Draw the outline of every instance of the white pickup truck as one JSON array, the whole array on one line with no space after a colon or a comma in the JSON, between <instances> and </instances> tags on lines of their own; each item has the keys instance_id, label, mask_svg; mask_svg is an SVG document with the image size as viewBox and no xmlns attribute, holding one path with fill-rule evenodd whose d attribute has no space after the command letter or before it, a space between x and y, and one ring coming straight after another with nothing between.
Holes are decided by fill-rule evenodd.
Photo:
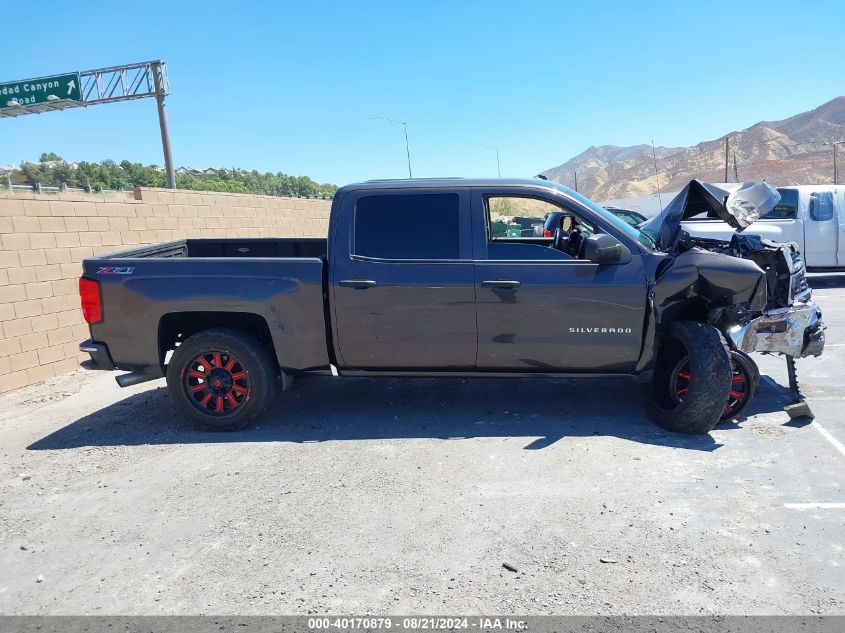
<instances>
[{"instance_id":1,"label":"white pickup truck","mask_svg":"<svg viewBox=\"0 0 845 633\"><path fill-rule=\"evenodd\" d=\"M757 235L776 242L796 242L808 268L845 268L845 185L802 185L778 187L781 199L774 209L745 229L745 233ZM694 237L729 240L735 229L711 214L703 213L684 222L681 227ZM717 185L729 191L732 185Z\"/></svg>"}]
</instances>

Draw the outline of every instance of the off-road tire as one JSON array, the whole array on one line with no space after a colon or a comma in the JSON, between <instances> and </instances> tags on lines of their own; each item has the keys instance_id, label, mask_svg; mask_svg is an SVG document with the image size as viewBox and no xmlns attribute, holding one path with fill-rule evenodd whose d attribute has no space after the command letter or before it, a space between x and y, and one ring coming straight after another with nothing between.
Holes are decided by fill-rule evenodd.
<instances>
[{"instance_id":1,"label":"off-road tire","mask_svg":"<svg viewBox=\"0 0 845 633\"><path fill-rule=\"evenodd\" d=\"M197 425L207 430L224 431L242 428L258 416L266 409L275 388L277 367L267 348L253 337L237 329L225 328L214 328L194 334L177 347L167 367L166 380L171 399L180 413ZM211 372L220 369L221 380ZM225 389L227 370L229 390ZM212 382L220 389L212 391Z\"/></svg>"},{"instance_id":2,"label":"off-road tire","mask_svg":"<svg viewBox=\"0 0 845 633\"><path fill-rule=\"evenodd\" d=\"M731 380L730 352L720 332L715 328L704 323L689 321L677 321L671 325L659 347L653 382L646 386L646 406L650 415L658 425L670 431L691 434L708 433L719 422L727 401ZM684 389L679 388L677 383L685 358L689 369ZM678 391L684 391L680 397Z\"/></svg>"},{"instance_id":3,"label":"off-road tire","mask_svg":"<svg viewBox=\"0 0 845 633\"><path fill-rule=\"evenodd\" d=\"M731 350L732 372L732 381L728 404L720 419L721 423L739 418L752 399L757 385L760 379L759 368L750 356L740 350ZM739 399L734 395L733 391L737 386L734 382L738 372L742 373L744 380L741 384L742 390L742 395Z\"/></svg>"}]
</instances>

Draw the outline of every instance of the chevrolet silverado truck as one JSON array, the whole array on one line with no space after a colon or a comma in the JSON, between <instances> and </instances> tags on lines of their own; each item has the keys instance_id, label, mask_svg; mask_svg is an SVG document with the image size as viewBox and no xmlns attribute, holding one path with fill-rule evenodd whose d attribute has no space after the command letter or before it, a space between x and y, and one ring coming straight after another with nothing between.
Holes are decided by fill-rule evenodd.
<instances>
[{"instance_id":1,"label":"chevrolet silverado truck","mask_svg":"<svg viewBox=\"0 0 845 633\"><path fill-rule=\"evenodd\" d=\"M327 238L237 239L185 239L85 260L79 291L91 338L79 346L91 356L89 367L130 372L116 377L122 387L165 376L172 402L184 415L208 429L240 428L264 411L278 382L284 389L296 375L369 376L630 378L643 383L646 406L657 424L676 432L707 433L721 420L737 416L750 399L759 374L748 352L782 353L790 359L822 353L824 340L820 309L812 302L802 260L793 245L778 245L749 235L698 243L681 230L681 221L706 209L736 225L760 210L694 180L651 224L640 231L569 188L542 179L370 181L340 188L333 199ZM490 209L504 201L510 209L525 203L533 210L564 211L572 220L549 237L493 235Z\"/></svg>"}]
</instances>

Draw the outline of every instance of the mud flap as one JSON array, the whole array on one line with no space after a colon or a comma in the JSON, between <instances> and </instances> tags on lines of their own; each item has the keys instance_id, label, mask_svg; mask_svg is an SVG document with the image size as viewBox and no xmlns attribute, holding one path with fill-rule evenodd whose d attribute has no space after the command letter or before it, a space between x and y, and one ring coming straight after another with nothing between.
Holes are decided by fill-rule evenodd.
<instances>
[{"instance_id":1,"label":"mud flap","mask_svg":"<svg viewBox=\"0 0 845 633\"><path fill-rule=\"evenodd\" d=\"M291 386L294 381L294 375L289 373L282 370L281 375L282 388L283 392L288 390Z\"/></svg>"},{"instance_id":2,"label":"mud flap","mask_svg":"<svg viewBox=\"0 0 845 633\"><path fill-rule=\"evenodd\" d=\"M786 358L789 386L794 401L784 407L791 420L806 418L810 420L814 419L814 415L801 392L798 383L794 357L787 355Z\"/></svg>"}]
</instances>

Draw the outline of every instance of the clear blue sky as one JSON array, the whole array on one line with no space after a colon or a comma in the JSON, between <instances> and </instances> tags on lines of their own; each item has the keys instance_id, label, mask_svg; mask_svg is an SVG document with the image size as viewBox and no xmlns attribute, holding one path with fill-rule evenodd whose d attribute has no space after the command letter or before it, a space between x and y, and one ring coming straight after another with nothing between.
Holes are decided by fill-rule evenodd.
<instances>
[{"instance_id":1,"label":"clear blue sky","mask_svg":"<svg viewBox=\"0 0 845 633\"><path fill-rule=\"evenodd\" d=\"M339 184L368 178L402 177L407 171L401 127L367 117L384 115L408 121L414 176L495 176L495 155L478 144L500 148L503 175L528 176L563 162L592 145L649 143L676 146L707 140L766 119L778 119L809 109L845 92L845 3L838 1L680 2L562 2L528 3L486 1L352 2L101 2L42 0L10 3L2 11L0 82L160 58L167 62L172 93L167 102L176 165L230 166L290 173ZM162 164L160 141L153 99L0 120L0 165L36 159L42 151L56 151L69 160L123 159Z\"/></svg>"}]
</instances>

